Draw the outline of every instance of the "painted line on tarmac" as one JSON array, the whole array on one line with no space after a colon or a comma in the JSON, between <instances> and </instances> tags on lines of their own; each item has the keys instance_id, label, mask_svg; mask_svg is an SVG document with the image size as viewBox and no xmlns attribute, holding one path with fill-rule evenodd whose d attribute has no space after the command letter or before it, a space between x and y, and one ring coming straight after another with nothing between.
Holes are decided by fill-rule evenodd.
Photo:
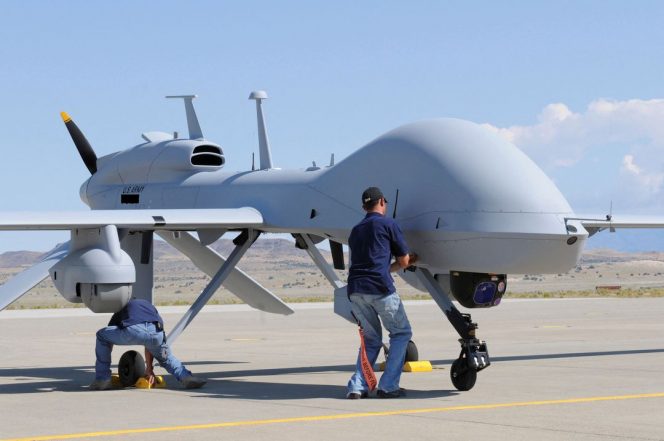
<instances>
[{"instance_id":1,"label":"painted line on tarmac","mask_svg":"<svg viewBox=\"0 0 664 441\"><path fill-rule=\"evenodd\" d=\"M253 426L290 423L323 421L373 417L420 414L470 410L481 410L507 408L567 404L573 404L614 401L655 398L664 398L664 392L658 393L592 397L552 400L472 405L468 405L414 409L407 409L387 411L351 413L300 417L229 422L161 427L78 433L28 437L22 438L0 439L0 441L39 441L62 440L102 437L121 436L125 435L183 431L213 429L232 427Z\"/></svg>"}]
</instances>

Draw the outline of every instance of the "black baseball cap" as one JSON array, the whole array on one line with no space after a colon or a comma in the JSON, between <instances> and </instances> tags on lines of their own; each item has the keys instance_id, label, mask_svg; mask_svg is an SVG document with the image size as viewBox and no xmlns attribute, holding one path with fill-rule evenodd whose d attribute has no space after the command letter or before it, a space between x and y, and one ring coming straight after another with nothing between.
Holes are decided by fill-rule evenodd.
<instances>
[{"instance_id":1,"label":"black baseball cap","mask_svg":"<svg viewBox=\"0 0 664 441\"><path fill-rule=\"evenodd\" d=\"M362 204L365 205L370 203L379 201L382 197L387 204L387 199L383 195L382 191L377 187L368 187L362 194Z\"/></svg>"}]
</instances>

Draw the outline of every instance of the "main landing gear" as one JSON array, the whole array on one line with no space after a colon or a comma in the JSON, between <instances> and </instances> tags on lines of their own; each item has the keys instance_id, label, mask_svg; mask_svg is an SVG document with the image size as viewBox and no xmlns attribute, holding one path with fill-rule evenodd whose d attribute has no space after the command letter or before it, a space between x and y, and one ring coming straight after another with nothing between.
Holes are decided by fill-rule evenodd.
<instances>
[{"instance_id":1,"label":"main landing gear","mask_svg":"<svg viewBox=\"0 0 664 441\"><path fill-rule=\"evenodd\" d=\"M135 350L129 350L122 355L118 364L118 373L120 382L123 387L127 387L135 385L138 380L145 375L146 365L143 356Z\"/></svg>"},{"instance_id":2,"label":"main landing gear","mask_svg":"<svg viewBox=\"0 0 664 441\"><path fill-rule=\"evenodd\" d=\"M430 272L426 269L417 267L416 272L419 279L444 313L461 338L458 340L461 346L460 356L453 362L450 372L451 380L457 390L466 391L474 387L477 377L477 373L490 365L490 360L486 342L476 338L477 323L472 322L470 314L462 314L453 304L449 296Z\"/></svg>"},{"instance_id":3,"label":"main landing gear","mask_svg":"<svg viewBox=\"0 0 664 441\"><path fill-rule=\"evenodd\" d=\"M408 343L405 356L404 362L414 362L419 360L419 355L417 347L415 343L411 339ZM386 360L389 355L389 346L387 343L383 343L383 350L385 358Z\"/></svg>"},{"instance_id":4,"label":"main landing gear","mask_svg":"<svg viewBox=\"0 0 664 441\"><path fill-rule=\"evenodd\" d=\"M152 384L145 378L146 364L142 355L138 352L134 350L128 350L121 357L118 364L118 375L112 375L113 386L117 388L122 387L134 387L142 389L161 388L166 388L166 383L162 376L155 376Z\"/></svg>"}]
</instances>

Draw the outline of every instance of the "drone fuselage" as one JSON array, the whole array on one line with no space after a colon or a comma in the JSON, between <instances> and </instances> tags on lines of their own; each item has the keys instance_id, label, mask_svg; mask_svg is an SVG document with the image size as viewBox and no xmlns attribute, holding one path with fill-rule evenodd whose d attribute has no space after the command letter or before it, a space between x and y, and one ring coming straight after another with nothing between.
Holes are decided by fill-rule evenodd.
<instances>
[{"instance_id":1,"label":"drone fuselage","mask_svg":"<svg viewBox=\"0 0 664 441\"><path fill-rule=\"evenodd\" d=\"M346 243L351 229L364 215L360 201L361 192L368 186L379 186L389 201L388 215L395 215L412 250L420 256L422 265L435 274L456 271L487 273L556 273L568 271L576 265L588 235L581 225L567 219L575 216L568 203L548 177L521 151L495 134L475 124L455 119L435 119L402 126L374 140L335 165L296 170L269 169L230 173L224 168L223 154L217 145L203 140L163 140L147 143L98 159L98 170L81 188L82 199L93 209L200 208L224 208L253 207L261 213L265 222L264 231L279 233L306 233Z\"/></svg>"}]
</instances>

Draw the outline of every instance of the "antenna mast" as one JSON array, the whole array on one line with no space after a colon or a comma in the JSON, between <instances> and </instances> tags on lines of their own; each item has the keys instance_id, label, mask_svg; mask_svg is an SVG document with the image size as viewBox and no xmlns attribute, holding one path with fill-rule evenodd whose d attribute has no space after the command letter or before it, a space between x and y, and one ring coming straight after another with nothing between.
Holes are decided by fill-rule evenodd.
<instances>
[{"instance_id":1,"label":"antenna mast","mask_svg":"<svg viewBox=\"0 0 664 441\"><path fill-rule=\"evenodd\" d=\"M189 139L204 139L203 135L193 104L193 99L197 98L197 95L172 95L170 96L166 96L166 98L179 98L184 100L189 134Z\"/></svg>"},{"instance_id":2,"label":"antenna mast","mask_svg":"<svg viewBox=\"0 0 664 441\"><path fill-rule=\"evenodd\" d=\"M252 91L248 99L256 101L256 105L258 128L259 146L260 168L262 170L273 168L272 164L270 147L262 108L262 100L267 99L268 97L266 91Z\"/></svg>"}]
</instances>

